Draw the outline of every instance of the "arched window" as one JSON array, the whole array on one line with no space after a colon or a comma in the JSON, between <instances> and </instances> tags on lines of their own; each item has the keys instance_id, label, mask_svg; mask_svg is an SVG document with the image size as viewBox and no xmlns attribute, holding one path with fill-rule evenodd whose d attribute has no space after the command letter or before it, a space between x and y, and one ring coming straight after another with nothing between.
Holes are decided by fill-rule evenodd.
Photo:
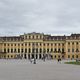
<instances>
[{"instance_id":1,"label":"arched window","mask_svg":"<svg viewBox=\"0 0 80 80\"><path fill-rule=\"evenodd\" d=\"M47 54L49 51L49 49L47 49Z\"/></svg>"},{"instance_id":2,"label":"arched window","mask_svg":"<svg viewBox=\"0 0 80 80\"><path fill-rule=\"evenodd\" d=\"M44 49L43 52L44 53L47 51Z\"/></svg>"},{"instance_id":3,"label":"arched window","mask_svg":"<svg viewBox=\"0 0 80 80\"><path fill-rule=\"evenodd\" d=\"M4 53L6 53L6 49L4 49Z\"/></svg>"},{"instance_id":4,"label":"arched window","mask_svg":"<svg viewBox=\"0 0 80 80\"><path fill-rule=\"evenodd\" d=\"M78 58L78 55L76 55L76 58Z\"/></svg>"},{"instance_id":5,"label":"arched window","mask_svg":"<svg viewBox=\"0 0 80 80\"><path fill-rule=\"evenodd\" d=\"M31 49L29 47L29 53L31 53Z\"/></svg>"},{"instance_id":6,"label":"arched window","mask_svg":"<svg viewBox=\"0 0 80 80\"><path fill-rule=\"evenodd\" d=\"M61 52L59 47L58 52Z\"/></svg>"},{"instance_id":7,"label":"arched window","mask_svg":"<svg viewBox=\"0 0 80 80\"><path fill-rule=\"evenodd\" d=\"M70 58L70 55L68 55L68 58Z\"/></svg>"},{"instance_id":8,"label":"arched window","mask_svg":"<svg viewBox=\"0 0 80 80\"><path fill-rule=\"evenodd\" d=\"M62 48L62 52L64 52L64 48Z\"/></svg>"},{"instance_id":9,"label":"arched window","mask_svg":"<svg viewBox=\"0 0 80 80\"><path fill-rule=\"evenodd\" d=\"M20 53L20 49L18 49L18 53Z\"/></svg>"},{"instance_id":10,"label":"arched window","mask_svg":"<svg viewBox=\"0 0 80 80\"><path fill-rule=\"evenodd\" d=\"M11 53L13 53L13 49L11 49Z\"/></svg>"},{"instance_id":11,"label":"arched window","mask_svg":"<svg viewBox=\"0 0 80 80\"><path fill-rule=\"evenodd\" d=\"M74 52L74 49L72 49L72 52Z\"/></svg>"},{"instance_id":12,"label":"arched window","mask_svg":"<svg viewBox=\"0 0 80 80\"><path fill-rule=\"evenodd\" d=\"M23 53L23 49L21 49L22 54Z\"/></svg>"},{"instance_id":13,"label":"arched window","mask_svg":"<svg viewBox=\"0 0 80 80\"><path fill-rule=\"evenodd\" d=\"M68 52L70 52L70 49L68 49Z\"/></svg>"},{"instance_id":14,"label":"arched window","mask_svg":"<svg viewBox=\"0 0 80 80\"><path fill-rule=\"evenodd\" d=\"M27 49L25 49L25 53L27 53Z\"/></svg>"},{"instance_id":15,"label":"arched window","mask_svg":"<svg viewBox=\"0 0 80 80\"><path fill-rule=\"evenodd\" d=\"M53 48L51 48L51 52L53 52Z\"/></svg>"},{"instance_id":16,"label":"arched window","mask_svg":"<svg viewBox=\"0 0 80 80\"><path fill-rule=\"evenodd\" d=\"M16 53L16 49L14 49L15 54Z\"/></svg>"},{"instance_id":17,"label":"arched window","mask_svg":"<svg viewBox=\"0 0 80 80\"><path fill-rule=\"evenodd\" d=\"M7 51L9 54L9 49Z\"/></svg>"},{"instance_id":18,"label":"arched window","mask_svg":"<svg viewBox=\"0 0 80 80\"><path fill-rule=\"evenodd\" d=\"M36 53L38 53L38 47L36 50Z\"/></svg>"},{"instance_id":19,"label":"arched window","mask_svg":"<svg viewBox=\"0 0 80 80\"><path fill-rule=\"evenodd\" d=\"M40 47L40 53L42 53L42 49Z\"/></svg>"},{"instance_id":20,"label":"arched window","mask_svg":"<svg viewBox=\"0 0 80 80\"><path fill-rule=\"evenodd\" d=\"M32 36L29 36L29 40L31 37Z\"/></svg>"},{"instance_id":21,"label":"arched window","mask_svg":"<svg viewBox=\"0 0 80 80\"><path fill-rule=\"evenodd\" d=\"M72 55L72 58L74 58L74 55Z\"/></svg>"},{"instance_id":22,"label":"arched window","mask_svg":"<svg viewBox=\"0 0 80 80\"><path fill-rule=\"evenodd\" d=\"M54 52L57 52L57 49L55 47Z\"/></svg>"},{"instance_id":23,"label":"arched window","mask_svg":"<svg viewBox=\"0 0 80 80\"><path fill-rule=\"evenodd\" d=\"M78 48L77 50L76 48L76 52L79 52Z\"/></svg>"}]
</instances>

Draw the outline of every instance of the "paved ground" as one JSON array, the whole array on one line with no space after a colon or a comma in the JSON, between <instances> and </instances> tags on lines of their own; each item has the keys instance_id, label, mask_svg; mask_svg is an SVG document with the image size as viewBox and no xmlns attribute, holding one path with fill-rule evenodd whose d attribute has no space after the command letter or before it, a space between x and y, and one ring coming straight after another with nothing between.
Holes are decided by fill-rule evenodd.
<instances>
[{"instance_id":1,"label":"paved ground","mask_svg":"<svg viewBox=\"0 0 80 80\"><path fill-rule=\"evenodd\" d=\"M38 62L37 60L37 64L32 64L27 60L0 60L0 80L80 80L80 66L78 65L74 65L64 64L64 62L63 60L61 64L59 63L56 62L58 61L48 61L44 62L39 60Z\"/></svg>"}]
</instances>

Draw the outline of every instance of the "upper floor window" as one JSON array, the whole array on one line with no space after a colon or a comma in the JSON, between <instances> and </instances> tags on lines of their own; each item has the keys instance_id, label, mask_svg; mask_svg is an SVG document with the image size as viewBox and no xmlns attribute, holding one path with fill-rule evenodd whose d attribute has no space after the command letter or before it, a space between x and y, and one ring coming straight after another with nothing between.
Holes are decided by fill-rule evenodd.
<instances>
[{"instance_id":1,"label":"upper floor window","mask_svg":"<svg viewBox=\"0 0 80 80\"><path fill-rule=\"evenodd\" d=\"M8 52L9 54L9 49L7 50Z\"/></svg>"},{"instance_id":2,"label":"upper floor window","mask_svg":"<svg viewBox=\"0 0 80 80\"><path fill-rule=\"evenodd\" d=\"M27 43L25 43L25 46L27 46Z\"/></svg>"},{"instance_id":3,"label":"upper floor window","mask_svg":"<svg viewBox=\"0 0 80 80\"><path fill-rule=\"evenodd\" d=\"M64 44L61 45L64 46Z\"/></svg>"},{"instance_id":4,"label":"upper floor window","mask_svg":"<svg viewBox=\"0 0 80 80\"><path fill-rule=\"evenodd\" d=\"M29 40L31 37L32 36L29 36Z\"/></svg>"},{"instance_id":5,"label":"upper floor window","mask_svg":"<svg viewBox=\"0 0 80 80\"><path fill-rule=\"evenodd\" d=\"M20 49L18 49L18 53L20 53Z\"/></svg>"},{"instance_id":6,"label":"upper floor window","mask_svg":"<svg viewBox=\"0 0 80 80\"><path fill-rule=\"evenodd\" d=\"M61 51L59 47L58 52L62 52Z\"/></svg>"},{"instance_id":7,"label":"upper floor window","mask_svg":"<svg viewBox=\"0 0 80 80\"><path fill-rule=\"evenodd\" d=\"M72 42L72 45L74 45L74 42Z\"/></svg>"},{"instance_id":8,"label":"upper floor window","mask_svg":"<svg viewBox=\"0 0 80 80\"><path fill-rule=\"evenodd\" d=\"M78 42L75 43L78 45Z\"/></svg>"},{"instance_id":9,"label":"upper floor window","mask_svg":"<svg viewBox=\"0 0 80 80\"><path fill-rule=\"evenodd\" d=\"M29 45L30 47L30 42Z\"/></svg>"},{"instance_id":10,"label":"upper floor window","mask_svg":"<svg viewBox=\"0 0 80 80\"><path fill-rule=\"evenodd\" d=\"M22 54L23 53L23 49L21 49Z\"/></svg>"},{"instance_id":11,"label":"upper floor window","mask_svg":"<svg viewBox=\"0 0 80 80\"><path fill-rule=\"evenodd\" d=\"M45 42L44 45L45 47Z\"/></svg>"},{"instance_id":12,"label":"upper floor window","mask_svg":"<svg viewBox=\"0 0 80 80\"><path fill-rule=\"evenodd\" d=\"M3 45L6 46L6 44Z\"/></svg>"},{"instance_id":13,"label":"upper floor window","mask_svg":"<svg viewBox=\"0 0 80 80\"><path fill-rule=\"evenodd\" d=\"M68 52L70 52L70 49L68 49Z\"/></svg>"},{"instance_id":14,"label":"upper floor window","mask_svg":"<svg viewBox=\"0 0 80 80\"><path fill-rule=\"evenodd\" d=\"M27 49L25 49L25 53L27 53Z\"/></svg>"},{"instance_id":15,"label":"upper floor window","mask_svg":"<svg viewBox=\"0 0 80 80\"><path fill-rule=\"evenodd\" d=\"M40 36L40 40L42 37L43 36Z\"/></svg>"},{"instance_id":16,"label":"upper floor window","mask_svg":"<svg viewBox=\"0 0 80 80\"><path fill-rule=\"evenodd\" d=\"M49 46L49 43L47 43L47 46Z\"/></svg>"},{"instance_id":17,"label":"upper floor window","mask_svg":"<svg viewBox=\"0 0 80 80\"><path fill-rule=\"evenodd\" d=\"M53 48L51 48L51 52L53 52Z\"/></svg>"},{"instance_id":18,"label":"upper floor window","mask_svg":"<svg viewBox=\"0 0 80 80\"><path fill-rule=\"evenodd\" d=\"M10 45L13 46L13 44Z\"/></svg>"},{"instance_id":19,"label":"upper floor window","mask_svg":"<svg viewBox=\"0 0 80 80\"><path fill-rule=\"evenodd\" d=\"M36 46L38 46L38 43L36 43Z\"/></svg>"},{"instance_id":20,"label":"upper floor window","mask_svg":"<svg viewBox=\"0 0 80 80\"><path fill-rule=\"evenodd\" d=\"M23 44L22 45L23 47Z\"/></svg>"},{"instance_id":21,"label":"upper floor window","mask_svg":"<svg viewBox=\"0 0 80 80\"><path fill-rule=\"evenodd\" d=\"M16 52L16 49L14 49L14 52Z\"/></svg>"},{"instance_id":22,"label":"upper floor window","mask_svg":"<svg viewBox=\"0 0 80 80\"><path fill-rule=\"evenodd\" d=\"M11 53L13 53L13 49L11 49Z\"/></svg>"},{"instance_id":23,"label":"upper floor window","mask_svg":"<svg viewBox=\"0 0 80 80\"><path fill-rule=\"evenodd\" d=\"M57 52L57 49L55 47L54 52Z\"/></svg>"},{"instance_id":24,"label":"upper floor window","mask_svg":"<svg viewBox=\"0 0 80 80\"><path fill-rule=\"evenodd\" d=\"M15 45L16 47L16 44Z\"/></svg>"},{"instance_id":25,"label":"upper floor window","mask_svg":"<svg viewBox=\"0 0 80 80\"><path fill-rule=\"evenodd\" d=\"M8 45L9 47L9 44Z\"/></svg>"},{"instance_id":26,"label":"upper floor window","mask_svg":"<svg viewBox=\"0 0 80 80\"><path fill-rule=\"evenodd\" d=\"M40 53L42 53L42 49L40 47Z\"/></svg>"},{"instance_id":27,"label":"upper floor window","mask_svg":"<svg viewBox=\"0 0 80 80\"><path fill-rule=\"evenodd\" d=\"M55 45L56 47L56 42Z\"/></svg>"},{"instance_id":28,"label":"upper floor window","mask_svg":"<svg viewBox=\"0 0 80 80\"><path fill-rule=\"evenodd\" d=\"M38 39L38 36L35 37Z\"/></svg>"},{"instance_id":29,"label":"upper floor window","mask_svg":"<svg viewBox=\"0 0 80 80\"><path fill-rule=\"evenodd\" d=\"M29 47L29 53L31 53L31 49Z\"/></svg>"},{"instance_id":30,"label":"upper floor window","mask_svg":"<svg viewBox=\"0 0 80 80\"><path fill-rule=\"evenodd\" d=\"M60 46L60 42L58 45Z\"/></svg>"},{"instance_id":31,"label":"upper floor window","mask_svg":"<svg viewBox=\"0 0 80 80\"><path fill-rule=\"evenodd\" d=\"M34 40L34 36L33 34L33 38Z\"/></svg>"},{"instance_id":32,"label":"upper floor window","mask_svg":"<svg viewBox=\"0 0 80 80\"><path fill-rule=\"evenodd\" d=\"M64 52L64 48L62 48L62 52Z\"/></svg>"},{"instance_id":33,"label":"upper floor window","mask_svg":"<svg viewBox=\"0 0 80 80\"><path fill-rule=\"evenodd\" d=\"M27 35L26 38L27 40Z\"/></svg>"},{"instance_id":34,"label":"upper floor window","mask_svg":"<svg viewBox=\"0 0 80 80\"><path fill-rule=\"evenodd\" d=\"M72 52L74 52L74 49L72 49Z\"/></svg>"},{"instance_id":35,"label":"upper floor window","mask_svg":"<svg viewBox=\"0 0 80 80\"><path fill-rule=\"evenodd\" d=\"M70 42L68 42L68 45L70 45Z\"/></svg>"},{"instance_id":36,"label":"upper floor window","mask_svg":"<svg viewBox=\"0 0 80 80\"><path fill-rule=\"evenodd\" d=\"M76 52L79 52L78 48L77 50L76 48Z\"/></svg>"},{"instance_id":37,"label":"upper floor window","mask_svg":"<svg viewBox=\"0 0 80 80\"><path fill-rule=\"evenodd\" d=\"M36 44L32 43L33 46Z\"/></svg>"},{"instance_id":38,"label":"upper floor window","mask_svg":"<svg viewBox=\"0 0 80 80\"><path fill-rule=\"evenodd\" d=\"M6 49L4 49L5 54L6 53Z\"/></svg>"},{"instance_id":39,"label":"upper floor window","mask_svg":"<svg viewBox=\"0 0 80 80\"><path fill-rule=\"evenodd\" d=\"M49 51L49 49L47 49L47 54Z\"/></svg>"},{"instance_id":40,"label":"upper floor window","mask_svg":"<svg viewBox=\"0 0 80 80\"><path fill-rule=\"evenodd\" d=\"M20 46L20 44L17 45Z\"/></svg>"},{"instance_id":41,"label":"upper floor window","mask_svg":"<svg viewBox=\"0 0 80 80\"><path fill-rule=\"evenodd\" d=\"M53 46L52 42L51 45L52 46Z\"/></svg>"},{"instance_id":42,"label":"upper floor window","mask_svg":"<svg viewBox=\"0 0 80 80\"><path fill-rule=\"evenodd\" d=\"M40 45L41 47L41 42Z\"/></svg>"}]
</instances>

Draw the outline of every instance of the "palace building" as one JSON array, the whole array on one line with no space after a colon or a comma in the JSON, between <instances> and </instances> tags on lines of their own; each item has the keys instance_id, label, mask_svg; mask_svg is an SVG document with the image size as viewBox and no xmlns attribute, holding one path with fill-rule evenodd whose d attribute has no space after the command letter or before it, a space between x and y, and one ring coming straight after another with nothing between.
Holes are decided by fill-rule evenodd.
<instances>
[{"instance_id":1,"label":"palace building","mask_svg":"<svg viewBox=\"0 0 80 80\"><path fill-rule=\"evenodd\" d=\"M18 36L4 36L0 37L0 59L17 59L15 58L20 59L18 58L23 59L28 59L36 57L36 59L42 59L44 55L46 55L44 56L48 59L56 59L60 57L60 58L65 59L76 59L80 58L80 34L72 34L69 36L53 36L41 33L37 33L33 32L31 33L25 34Z\"/></svg>"}]
</instances>

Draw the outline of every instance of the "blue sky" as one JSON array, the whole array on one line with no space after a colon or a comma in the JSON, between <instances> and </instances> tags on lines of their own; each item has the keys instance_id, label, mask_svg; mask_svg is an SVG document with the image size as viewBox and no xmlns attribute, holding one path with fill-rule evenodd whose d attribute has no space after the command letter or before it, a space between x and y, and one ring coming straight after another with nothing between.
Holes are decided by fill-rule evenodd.
<instances>
[{"instance_id":1,"label":"blue sky","mask_svg":"<svg viewBox=\"0 0 80 80\"><path fill-rule=\"evenodd\" d=\"M53 35L57 34L61 35L63 34L67 35L71 33L80 33L80 0L0 0L0 35L17 35L27 33L34 32L38 32L43 33L41 32L48 34L53 34Z\"/></svg>"}]
</instances>

